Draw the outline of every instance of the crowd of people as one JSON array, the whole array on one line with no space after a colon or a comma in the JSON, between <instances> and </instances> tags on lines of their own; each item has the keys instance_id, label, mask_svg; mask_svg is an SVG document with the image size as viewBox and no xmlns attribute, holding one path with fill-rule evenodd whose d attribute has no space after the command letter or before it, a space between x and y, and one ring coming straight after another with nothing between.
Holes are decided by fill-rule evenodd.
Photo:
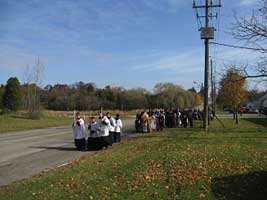
<instances>
[{"instance_id":1,"label":"crowd of people","mask_svg":"<svg viewBox=\"0 0 267 200\"><path fill-rule=\"evenodd\" d=\"M203 118L203 112L199 110L184 110L180 111L179 109L169 110L157 109L159 110L140 111L136 114L136 118L135 123L136 132L141 133L149 133L155 131L162 131L164 127L165 128L172 128L183 127L185 128L189 126L192 128L193 126L193 121L196 120L202 120Z\"/></svg>"},{"instance_id":2,"label":"crowd of people","mask_svg":"<svg viewBox=\"0 0 267 200\"><path fill-rule=\"evenodd\" d=\"M109 112L104 114L100 112L98 118L94 117L89 117L89 123L86 129L86 127L84 119L81 116L80 112L77 112L72 125L73 129L74 142L77 149L81 151L88 150L99 150L103 148L108 148L108 146L112 146L113 143L117 143L121 141L121 136L122 122L118 113L114 119Z\"/></svg>"},{"instance_id":3,"label":"crowd of people","mask_svg":"<svg viewBox=\"0 0 267 200\"><path fill-rule=\"evenodd\" d=\"M74 141L75 145L78 150L99 150L103 148L108 148L108 146L112 146L113 143L117 143L121 141L122 121L118 113L114 119L108 111L106 114L100 112L98 117L89 117L89 123L87 128L84 121L79 112L76 112L74 120L72 126L73 127ZM196 120L201 121L203 118L203 111L197 110L181 110L177 109L171 110L158 109L156 110L142 111L138 111L136 115L135 124L136 133L149 133L157 131L163 131L164 128L193 127ZM211 121L214 115L212 111L209 116Z\"/></svg>"}]
</instances>

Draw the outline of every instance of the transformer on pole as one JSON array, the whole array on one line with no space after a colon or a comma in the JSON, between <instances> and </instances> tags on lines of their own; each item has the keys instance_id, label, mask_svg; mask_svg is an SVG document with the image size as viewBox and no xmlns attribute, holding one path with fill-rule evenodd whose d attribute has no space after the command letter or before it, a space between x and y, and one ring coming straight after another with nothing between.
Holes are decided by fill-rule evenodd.
<instances>
[{"instance_id":1,"label":"transformer on pole","mask_svg":"<svg viewBox=\"0 0 267 200\"><path fill-rule=\"evenodd\" d=\"M209 22L210 18L217 17L217 13L216 15L214 15L210 12L210 8L221 7L221 0L218 1L218 4L213 4L213 0L205 0L205 5L197 5L195 1L196 0L193 0L193 8L196 9L205 9L205 15L203 16L199 16L198 12L197 14L197 18L205 18L205 26L200 28L201 36L201 40L202 38L205 42L205 64L204 83L204 112L203 127L206 131L208 130L209 108L208 102L209 92L209 44L209 40L214 39L214 36L215 28L209 26Z\"/></svg>"}]
</instances>

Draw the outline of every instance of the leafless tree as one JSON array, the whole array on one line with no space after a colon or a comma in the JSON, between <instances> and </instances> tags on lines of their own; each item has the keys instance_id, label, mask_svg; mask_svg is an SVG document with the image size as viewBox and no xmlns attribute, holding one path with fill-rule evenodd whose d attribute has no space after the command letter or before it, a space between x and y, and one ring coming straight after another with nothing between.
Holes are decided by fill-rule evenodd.
<instances>
[{"instance_id":1,"label":"leafless tree","mask_svg":"<svg viewBox=\"0 0 267 200\"><path fill-rule=\"evenodd\" d=\"M254 51L259 52L259 60L256 65L249 68L247 65L243 66L240 66L238 70L242 71L244 75L244 78L262 78L267 77L267 20L267 0L259 0L259 3L256 9L254 9L249 17L245 16L245 17L235 15L235 22L232 28L232 34L235 39L246 42L246 44L255 49ZM254 49L249 49L252 50ZM262 79L265 80L267 79Z\"/></svg>"},{"instance_id":2,"label":"leafless tree","mask_svg":"<svg viewBox=\"0 0 267 200\"><path fill-rule=\"evenodd\" d=\"M25 83L27 88L25 102L25 108L30 112L28 113L33 113L40 110L40 96L37 89L41 87L44 76L44 70L45 68L39 57L36 60L35 64L31 67L28 64L25 69L24 74Z\"/></svg>"},{"instance_id":3,"label":"leafless tree","mask_svg":"<svg viewBox=\"0 0 267 200\"><path fill-rule=\"evenodd\" d=\"M233 32L234 37L237 39L246 41L255 45L259 45L259 47L263 47L259 43L259 42L266 41L267 37L267 0L260 0L260 5L259 3L258 9L252 10L252 12L251 16L247 17L247 16L244 17L235 15L235 22Z\"/></svg>"}]
</instances>

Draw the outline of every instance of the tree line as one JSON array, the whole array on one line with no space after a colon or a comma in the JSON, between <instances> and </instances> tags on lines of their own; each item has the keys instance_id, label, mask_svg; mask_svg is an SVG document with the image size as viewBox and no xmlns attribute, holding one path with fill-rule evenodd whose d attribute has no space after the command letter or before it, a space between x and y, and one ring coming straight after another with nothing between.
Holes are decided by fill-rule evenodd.
<instances>
[{"instance_id":1,"label":"tree line","mask_svg":"<svg viewBox=\"0 0 267 200\"><path fill-rule=\"evenodd\" d=\"M24 109L33 112L40 110L42 108L50 110L70 111L71 110L85 110L116 109L123 110L164 108L178 108L182 109L187 108L193 108L200 105L202 101L202 97L197 93L195 89L186 90L179 86L172 83L159 83L154 86L153 91L149 91L143 88L138 88L126 89L122 87L115 87L107 86L103 88L98 88L95 83L88 82L90 83L79 82L72 84L62 84L48 85L44 87L40 87L33 83L20 84L19 80L15 77L12 77L8 80L6 85L1 85L0 90L0 108L3 110L13 110Z\"/></svg>"}]
</instances>

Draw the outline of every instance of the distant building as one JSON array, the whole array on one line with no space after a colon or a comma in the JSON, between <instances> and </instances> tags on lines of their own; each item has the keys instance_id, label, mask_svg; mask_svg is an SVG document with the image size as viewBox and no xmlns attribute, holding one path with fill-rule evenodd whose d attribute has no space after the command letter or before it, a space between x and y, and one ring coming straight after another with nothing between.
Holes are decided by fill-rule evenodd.
<instances>
[{"instance_id":1,"label":"distant building","mask_svg":"<svg viewBox=\"0 0 267 200\"><path fill-rule=\"evenodd\" d=\"M267 93L258 98L253 100L254 101L250 101L246 103L246 109L251 110L256 110L254 109L260 110L264 110L262 109L267 108Z\"/></svg>"}]
</instances>

